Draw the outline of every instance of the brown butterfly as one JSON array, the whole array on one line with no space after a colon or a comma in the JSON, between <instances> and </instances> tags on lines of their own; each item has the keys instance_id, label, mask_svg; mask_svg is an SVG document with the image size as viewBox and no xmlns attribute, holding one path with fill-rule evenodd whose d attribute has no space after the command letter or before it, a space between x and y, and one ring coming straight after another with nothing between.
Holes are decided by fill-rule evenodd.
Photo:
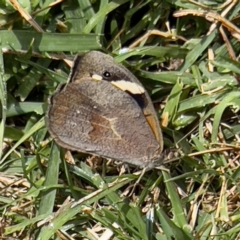
<instances>
[{"instance_id":1,"label":"brown butterfly","mask_svg":"<svg viewBox=\"0 0 240 240\"><path fill-rule=\"evenodd\" d=\"M66 85L60 86L50 99L47 114L46 121L49 132L59 146L67 149L82 152L113 159L118 160L142 167L152 168L160 164L163 158L162 153L163 146L162 135L157 116L150 98L147 92L137 78L123 66L114 62L113 58L100 52L92 51L83 55L77 55L74 61L68 81Z\"/></svg>"}]
</instances>

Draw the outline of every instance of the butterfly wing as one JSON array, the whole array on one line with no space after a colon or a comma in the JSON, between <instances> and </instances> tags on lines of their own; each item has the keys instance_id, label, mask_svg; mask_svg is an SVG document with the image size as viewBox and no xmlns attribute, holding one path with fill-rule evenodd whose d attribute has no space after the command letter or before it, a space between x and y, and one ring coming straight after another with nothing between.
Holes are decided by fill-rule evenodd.
<instances>
[{"instance_id":1,"label":"butterfly wing","mask_svg":"<svg viewBox=\"0 0 240 240\"><path fill-rule=\"evenodd\" d=\"M78 82L73 82L60 89L52 96L47 115L47 125L49 131L57 143L61 146L68 149L92 154L114 159L119 160L143 167L148 166L159 159L161 155L161 147L155 137L141 109L135 100L127 93L115 87L110 83L106 81L95 81L90 78L85 78Z\"/></svg>"},{"instance_id":2,"label":"butterfly wing","mask_svg":"<svg viewBox=\"0 0 240 240\"><path fill-rule=\"evenodd\" d=\"M103 80L111 82L111 83L125 92L128 88L120 86L119 87L119 83L133 83L141 89L141 94L136 94L130 88L127 93L137 102L147 120L148 123L153 132L155 137L160 145L162 151L163 147L163 143L161 130L159 125L159 121L156 114L154 107L149 96L147 92L144 88L139 80L126 68L123 65L116 63L112 57L108 55L98 51L91 51L85 54L81 54L76 56L74 62L68 81L69 82L76 82L82 81L82 78L91 77L94 75L99 75Z\"/></svg>"}]
</instances>

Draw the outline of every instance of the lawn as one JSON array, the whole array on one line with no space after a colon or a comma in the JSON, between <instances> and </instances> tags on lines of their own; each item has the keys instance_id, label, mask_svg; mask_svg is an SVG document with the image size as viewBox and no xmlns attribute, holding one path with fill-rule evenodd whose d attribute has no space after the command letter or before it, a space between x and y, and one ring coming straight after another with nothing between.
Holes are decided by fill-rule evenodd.
<instances>
[{"instance_id":1,"label":"lawn","mask_svg":"<svg viewBox=\"0 0 240 240\"><path fill-rule=\"evenodd\" d=\"M7 0L0 2L0 96L1 108L0 137L0 239L44 240L51 239L88 239L93 240L124 239L141 240L240 239L239 182L238 176L240 175L239 146L240 121L239 117L240 99L239 83L240 67L238 57L240 52L239 1L145 0L60 0L54 1ZM122 64L136 76L149 94L154 105L163 134L164 148L164 157L160 165L153 169L149 169L140 177L142 169L130 164L80 152L68 151L55 143L46 126L46 115L50 97L60 85L66 83L70 72L73 59L76 54L86 53L93 50L100 51L113 57L116 63Z\"/></svg>"}]
</instances>

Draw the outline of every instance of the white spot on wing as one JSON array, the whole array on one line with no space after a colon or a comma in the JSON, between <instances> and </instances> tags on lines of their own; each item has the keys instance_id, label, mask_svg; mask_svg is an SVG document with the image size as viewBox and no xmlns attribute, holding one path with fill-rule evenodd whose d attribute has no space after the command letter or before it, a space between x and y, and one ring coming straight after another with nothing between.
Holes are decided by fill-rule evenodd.
<instances>
[{"instance_id":1,"label":"white spot on wing","mask_svg":"<svg viewBox=\"0 0 240 240\"><path fill-rule=\"evenodd\" d=\"M93 74L92 77L93 80L97 81L101 81L103 79L102 76L95 74Z\"/></svg>"},{"instance_id":2,"label":"white spot on wing","mask_svg":"<svg viewBox=\"0 0 240 240\"><path fill-rule=\"evenodd\" d=\"M122 90L123 91L127 91L133 94L141 94L145 92L144 88L136 83L123 80L119 80L121 81L114 81L110 82L113 83L111 84L118 88Z\"/></svg>"}]
</instances>

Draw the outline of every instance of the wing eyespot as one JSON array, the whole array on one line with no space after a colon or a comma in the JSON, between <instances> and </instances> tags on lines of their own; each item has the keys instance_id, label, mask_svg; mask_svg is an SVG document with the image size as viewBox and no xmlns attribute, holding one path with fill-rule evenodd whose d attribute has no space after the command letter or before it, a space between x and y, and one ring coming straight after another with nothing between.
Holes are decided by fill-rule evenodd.
<instances>
[{"instance_id":1,"label":"wing eyespot","mask_svg":"<svg viewBox=\"0 0 240 240\"><path fill-rule=\"evenodd\" d=\"M112 77L111 73L107 71L104 71L103 73L103 77L108 79Z\"/></svg>"}]
</instances>

